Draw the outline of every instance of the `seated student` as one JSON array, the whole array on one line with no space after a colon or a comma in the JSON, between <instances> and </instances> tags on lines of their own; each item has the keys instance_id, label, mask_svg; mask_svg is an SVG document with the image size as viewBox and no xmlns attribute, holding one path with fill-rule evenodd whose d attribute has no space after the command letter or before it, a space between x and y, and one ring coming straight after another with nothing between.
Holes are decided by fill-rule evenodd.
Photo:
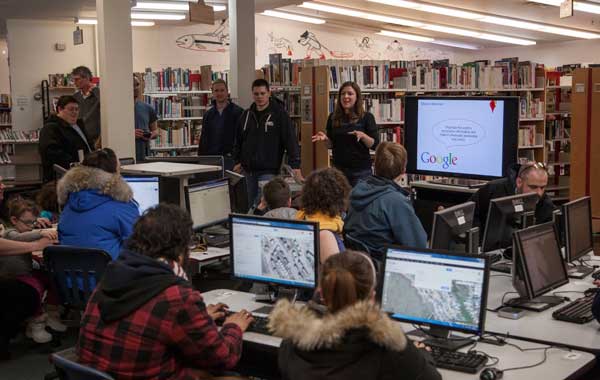
<instances>
[{"instance_id":1,"label":"seated student","mask_svg":"<svg viewBox=\"0 0 600 380\"><path fill-rule=\"evenodd\" d=\"M329 257L321 268L319 283L322 299L327 311L323 314L309 306L298 307L286 301L280 301L270 315L269 327L274 335L284 338L279 350L279 367L283 380L326 379L336 380L405 379L436 380L442 379L424 345L411 343L406 337L399 323L390 320L374 301L376 275L373 263L365 254L353 251L346 251Z\"/></svg>"},{"instance_id":2,"label":"seated student","mask_svg":"<svg viewBox=\"0 0 600 380\"><path fill-rule=\"evenodd\" d=\"M296 215L296 219L301 220L315 221L319 222L320 232L320 262L322 263L331 255L345 250L341 235L344 225L342 214L347 209L348 198L351 188L349 182L342 172L334 168L327 168L312 172L306 179L302 188L301 201L301 209Z\"/></svg>"},{"instance_id":3,"label":"seated student","mask_svg":"<svg viewBox=\"0 0 600 380\"><path fill-rule=\"evenodd\" d=\"M37 268L36 270L31 253L26 255L21 255L0 257L0 276L11 276L35 289L38 297L37 307L34 316L27 321L26 335L37 343L46 343L52 341L52 335L46 331L46 325L56 332L65 332L68 328L61 322L58 309L59 301L56 294L52 291L49 278L45 272L39 270L40 266L36 261ZM3 237L9 240L28 242L39 241L44 238L53 241L57 241L57 233L52 230L32 230L37 222L39 210L34 202L20 198L9 201L9 216L12 226L5 230ZM43 300L46 293L47 314L43 308Z\"/></svg>"},{"instance_id":4,"label":"seated student","mask_svg":"<svg viewBox=\"0 0 600 380\"><path fill-rule=\"evenodd\" d=\"M113 259L117 257L126 240L132 232L133 225L139 217L138 204L134 201L132 190L119 173L119 162L113 150L107 148L91 152L84 160L81 165L70 169L59 182L57 190L59 203L64 205L58 226L59 240L61 244L92 248L102 249L109 253Z\"/></svg>"},{"instance_id":5,"label":"seated student","mask_svg":"<svg viewBox=\"0 0 600 380\"><path fill-rule=\"evenodd\" d=\"M539 198L535 211L535 219L537 224L552 221L552 215L555 207L549 196L545 193L545 189L548 183L548 173L546 168L543 164L534 162L529 162L522 165L517 164L509 169L507 177L489 182L478 190L471 198L476 205L473 225L480 228L479 237L483 238L485 225L488 213L490 201L493 199L517 194L536 193Z\"/></svg>"},{"instance_id":6,"label":"seated student","mask_svg":"<svg viewBox=\"0 0 600 380\"><path fill-rule=\"evenodd\" d=\"M264 186L262 190L264 203L265 203L266 209L265 217L284 219L295 219L298 211L291 207L291 191L288 183L282 177L275 177L266 184Z\"/></svg>"},{"instance_id":7,"label":"seated student","mask_svg":"<svg viewBox=\"0 0 600 380\"><path fill-rule=\"evenodd\" d=\"M192 237L192 221L188 213L175 205L161 204L147 210L136 223L127 245L116 260L110 263L101 282L90 298L82 319L77 351L79 362L108 373L118 379L198 379L203 371L230 369L236 366L241 356L242 344L242 335L252 321L251 314L244 310L226 318L220 331L213 320L225 317L225 305L205 305L199 292L194 290L183 269L189 258L189 248Z\"/></svg>"},{"instance_id":8,"label":"seated student","mask_svg":"<svg viewBox=\"0 0 600 380\"><path fill-rule=\"evenodd\" d=\"M345 220L344 233L363 243L375 258L380 258L384 251L386 245L395 244L420 248L425 248L427 244L427 236L416 214L410 201L408 192L401 188L397 182L406 171L407 153L402 145L389 142L381 142L377 148L375 158L375 174L360 182L355 186L350 195L350 204L348 214Z\"/></svg>"},{"instance_id":9,"label":"seated student","mask_svg":"<svg viewBox=\"0 0 600 380\"><path fill-rule=\"evenodd\" d=\"M57 196L57 185L56 181L51 181L44 184L36 196L36 203L41 209L40 213L40 217L48 220L52 224L58 223L59 214L59 210Z\"/></svg>"}]
</instances>

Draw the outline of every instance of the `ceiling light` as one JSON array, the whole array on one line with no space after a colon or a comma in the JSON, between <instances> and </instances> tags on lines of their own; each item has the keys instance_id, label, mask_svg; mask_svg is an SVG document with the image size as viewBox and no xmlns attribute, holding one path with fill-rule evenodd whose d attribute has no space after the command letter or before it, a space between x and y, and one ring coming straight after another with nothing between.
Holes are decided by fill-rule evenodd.
<instances>
[{"instance_id":1,"label":"ceiling light","mask_svg":"<svg viewBox=\"0 0 600 380\"><path fill-rule=\"evenodd\" d=\"M168 13L143 12L142 12L131 12L131 19L156 20L182 20L186 19L187 15L186 14Z\"/></svg>"},{"instance_id":2,"label":"ceiling light","mask_svg":"<svg viewBox=\"0 0 600 380\"><path fill-rule=\"evenodd\" d=\"M385 30L381 30L381 31L377 33L377 34L385 36L398 38L408 40L423 42L433 42L434 38L404 33Z\"/></svg>"},{"instance_id":3,"label":"ceiling light","mask_svg":"<svg viewBox=\"0 0 600 380\"><path fill-rule=\"evenodd\" d=\"M503 17L493 16L475 12L416 2L412 1L398 0L368 0L368 1L426 12L442 15L472 20L487 23L524 29L578 38L589 39L600 38L600 34L555 26L548 25ZM556 3L553 0L529 0L532 1L547 2ZM598 8L600 13L600 6L593 6ZM558 5L562 2L558 0Z\"/></svg>"},{"instance_id":4,"label":"ceiling light","mask_svg":"<svg viewBox=\"0 0 600 380\"><path fill-rule=\"evenodd\" d=\"M228 8L224 5L210 5L213 7L213 11L217 12L222 11L224 11Z\"/></svg>"},{"instance_id":5,"label":"ceiling light","mask_svg":"<svg viewBox=\"0 0 600 380\"><path fill-rule=\"evenodd\" d=\"M280 18L297 21L315 24L324 24L326 21L322 19L304 16L293 14L275 11L270 10L266 10L261 14L268 16Z\"/></svg>"},{"instance_id":6,"label":"ceiling light","mask_svg":"<svg viewBox=\"0 0 600 380\"><path fill-rule=\"evenodd\" d=\"M94 25L98 24L96 19L83 18L79 18L76 23L76 24L83 25ZM135 21L131 21L131 25L134 26L153 26L156 24L152 21L137 21L133 20Z\"/></svg>"},{"instance_id":7,"label":"ceiling light","mask_svg":"<svg viewBox=\"0 0 600 380\"><path fill-rule=\"evenodd\" d=\"M458 48L472 50L477 50L481 48L480 46L463 43L451 41L443 40L434 40L432 43L436 44L441 45Z\"/></svg>"},{"instance_id":8,"label":"ceiling light","mask_svg":"<svg viewBox=\"0 0 600 380\"><path fill-rule=\"evenodd\" d=\"M587 2L575 1L574 0L573 5L574 10L589 13L600 14L600 4L595 4ZM555 6L560 6L563 0L527 0L530 2L540 3L543 4Z\"/></svg>"},{"instance_id":9,"label":"ceiling light","mask_svg":"<svg viewBox=\"0 0 600 380\"><path fill-rule=\"evenodd\" d=\"M503 42L519 45L535 45L536 41L511 37L496 34L479 32L460 28L449 27L441 25L391 17L345 8L336 7L314 2L305 2L299 6L306 8L347 16L360 18L377 21L429 30L481 39Z\"/></svg>"},{"instance_id":10,"label":"ceiling light","mask_svg":"<svg viewBox=\"0 0 600 380\"><path fill-rule=\"evenodd\" d=\"M178 2L172 3L174 2L156 2L142 1L138 1L135 7L131 9L135 11L138 10L145 10L178 11L188 11L189 7L188 3Z\"/></svg>"}]
</instances>

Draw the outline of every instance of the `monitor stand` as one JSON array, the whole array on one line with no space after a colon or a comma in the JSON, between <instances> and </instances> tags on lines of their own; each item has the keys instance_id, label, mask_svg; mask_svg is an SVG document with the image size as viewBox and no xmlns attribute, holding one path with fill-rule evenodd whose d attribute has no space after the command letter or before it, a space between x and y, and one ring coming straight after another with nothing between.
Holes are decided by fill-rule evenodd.
<instances>
[{"instance_id":1,"label":"monitor stand","mask_svg":"<svg viewBox=\"0 0 600 380\"><path fill-rule=\"evenodd\" d=\"M263 284L255 284L255 288L256 292L254 301L269 304L253 311L253 313L268 314L273 310L273 304L282 299L286 299L293 303L297 300L298 293L297 289L274 286Z\"/></svg>"},{"instance_id":2,"label":"monitor stand","mask_svg":"<svg viewBox=\"0 0 600 380\"><path fill-rule=\"evenodd\" d=\"M582 279L594 272L594 268L592 267L587 266L583 265L576 265L572 266L569 266L567 271L568 273L568 277L578 279Z\"/></svg>"},{"instance_id":3,"label":"monitor stand","mask_svg":"<svg viewBox=\"0 0 600 380\"><path fill-rule=\"evenodd\" d=\"M420 330L414 330L408 333L408 335L422 337L426 338L420 342L428 346L438 347L447 350L454 351L473 343L473 339L454 335L452 335L451 331L445 328L431 326L427 332Z\"/></svg>"},{"instance_id":4,"label":"monitor stand","mask_svg":"<svg viewBox=\"0 0 600 380\"><path fill-rule=\"evenodd\" d=\"M566 300L562 297L556 296L541 296L531 299L524 298L522 297L510 299L504 305L531 311L538 312L543 311L560 304Z\"/></svg>"}]
</instances>

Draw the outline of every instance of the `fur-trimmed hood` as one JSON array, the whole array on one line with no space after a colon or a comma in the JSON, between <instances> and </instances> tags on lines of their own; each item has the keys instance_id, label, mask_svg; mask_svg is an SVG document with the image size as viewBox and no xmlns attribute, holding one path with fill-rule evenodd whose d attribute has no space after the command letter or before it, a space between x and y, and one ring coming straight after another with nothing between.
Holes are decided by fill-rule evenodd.
<instances>
[{"instance_id":1,"label":"fur-trimmed hood","mask_svg":"<svg viewBox=\"0 0 600 380\"><path fill-rule=\"evenodd\" d=\"M117 201L126 202L133 200L133 192L130 187L119 174L112 174L97 168L80 165L72 168L59 180L57 187L57 195L59 204L63 205L67 202L70 193L74 193L86 190L97 190L100 194L107 195Z\"/></svg>"},{"instance_id":2,"label":"fur-trimmed hood","mask_svg":"<svg viewBox=\"0 0 600 380\"><path fill-rule=\"evenodd\" d=\"M269 328L275 335L284 339L288 339L301 350L308 351L331 348L340 343L349 330L358 329L366 329L369 339L374 343L382 347L395 351L404 351L407 344L407 339L399 324L393 321L381 311L377 304L367 301L361 301L334 314L326 314L320 317L317 312L306 306L298 307L285 300L279 301L269 316Z\"/></svg>"}]
</instances>

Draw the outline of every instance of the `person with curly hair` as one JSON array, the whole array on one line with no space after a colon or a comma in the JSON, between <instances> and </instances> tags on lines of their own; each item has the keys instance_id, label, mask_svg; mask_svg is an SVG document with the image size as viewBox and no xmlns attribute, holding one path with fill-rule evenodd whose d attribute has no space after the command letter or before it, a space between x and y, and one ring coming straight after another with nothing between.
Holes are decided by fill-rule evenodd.
<instances>
[{"instance_id":1,"label":"person with curly hair","mask_svg":"<svg viewBox=\"0 0 600 380\"><path fill-rule=\"evenodd\" d=\"M312 172L306 179L302 189L301 202L301 209L296 215L296 219L301 220L315 221L319 222L320 232L320 263L324 262L330 255L340 252L344 250L344 245L341 236L344 224L342 214L346 211L351 188L347 179L340 170L333 168L327 168Z\"/></svg>"},{"instance_id":2,"label":"person with curly hair","mask_svg":"<svg viewBox=\"0 0 600 380\"><path fill-rule=\"evenodd\" d=\"M189 247L192 241L192 221L188 212L175 205L161 204L147 210L135 224L130 238L117 259L109 264L100 283L90 298L82 319L77 349L79 362L105 372L117 379L198 379L213 378L215 371L228 370L236 366L242 354L242 334L253 320L250 313L243 310L225 318L226 308L224 304L206 305L200 293L194 289L184 270L189 259ZM214 321L225 317L222 327L218 328Z\"/></svg>"}]
</instances>

